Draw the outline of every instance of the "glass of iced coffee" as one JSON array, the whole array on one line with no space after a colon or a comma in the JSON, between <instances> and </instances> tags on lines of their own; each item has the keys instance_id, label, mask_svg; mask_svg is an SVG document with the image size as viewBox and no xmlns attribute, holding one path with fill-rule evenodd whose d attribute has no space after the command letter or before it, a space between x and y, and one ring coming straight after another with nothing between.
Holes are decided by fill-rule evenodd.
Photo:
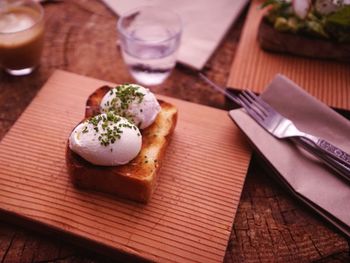
<instances>
[{"instance_id":1,"label":"glass of iced coffee","mask_svg":"<svg viewBox=\"0 0 350 263\"><path fill-rule=\"evenodd\" d=\"M44 42L44 11L40 4L32 0L0 0L0 66L9 74L18 76L30 74L39 64Z\"/></svg>"}]
</instances>

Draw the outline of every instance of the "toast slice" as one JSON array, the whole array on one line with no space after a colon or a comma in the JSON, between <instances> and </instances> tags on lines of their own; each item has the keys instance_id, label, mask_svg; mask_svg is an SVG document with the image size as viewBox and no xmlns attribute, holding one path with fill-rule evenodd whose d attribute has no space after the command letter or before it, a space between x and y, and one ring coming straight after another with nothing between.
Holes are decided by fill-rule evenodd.
<instances>
[{"instance_id":1,"label":"toast slice","mask_svg":"<svg viewBox=\"0 0 350 263\"><path fill-rule=\"evenodd\" d=\"M99 191L114 194L119 196L125 198L143 203L147 203L156 187L159 171L163 161L166 149L175 128L177 120L177 111L176 107L169 103L158 100L161 107L161 111L152 125L141 131L142 135L142 147L140 153L132 160L127 164L119 166L99 166L92 164L85 160L75 153L67 146L66 157L67 168L73 182L76 187L86 189ZM85 116L87 118L94 116L100 113L99 106L103 97L111 88L107 86L103 86L90 95L87 101Z\"/></svg>"},{"instance_id":2,"label":"toast slice","mask_svg":"<svg viewBox=\"0 0 350 263\"><path fill-rule=\"evenodd\" d=\"M328 59L346 62L350 62L350 47L349 43L339 43L334 41L321 39L319 38L306 36L299 34L288 33L280 32L273 27L266 19L262 19L258 29L258 40L262 49L273 52L282 53L286 53L294 55L319 59Z\"/></svg>"}]
</instances>

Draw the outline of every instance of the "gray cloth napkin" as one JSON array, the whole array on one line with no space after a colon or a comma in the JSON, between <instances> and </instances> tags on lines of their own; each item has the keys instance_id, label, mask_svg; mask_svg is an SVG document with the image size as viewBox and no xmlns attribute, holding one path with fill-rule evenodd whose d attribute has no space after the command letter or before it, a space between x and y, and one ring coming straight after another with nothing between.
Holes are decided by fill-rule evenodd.
<instances>
[{"instance_id":1,"label":"gray cloth napkin","mask_svg":"<svg viewBox=\"0 0 350 263\"><path fill-rule=\"evenodd\" d=\"M287 140L279 140L272 136L261 127L252 119L247 114L243 109L229 111L230 116L239 127L247 136L257 149L267 160L273 167L287 187L299 198L345 233L348 236L350 236L350 184L335 175L320 161L299 147ZM283 115L293 121L299 129L314 135L321 137L338 146L347 152L350 152L350 143L349 139L350 131L350 122L327 106L310 95L290 80L281 75L277 75L269 85L261 96L266 101L270 104Z\"/></svg>"},{"instance_id":2,"label":"gray cloth napkin","mask_svg":"<svg viewBox=\"0 0 350 263\"><path fill-rule=\"evenodd\" d=\"M119 15L123 14L137 7L148 5L154 5L175 11L179 14L183 22L183 32L181 44L178 56L179 62L198 70L202 69L205 64L220 42L232 24L238 17L243 8L250 0L190 0L192 1L184 0L102 0L109 8Z\"/></svg>"}]
</instances>

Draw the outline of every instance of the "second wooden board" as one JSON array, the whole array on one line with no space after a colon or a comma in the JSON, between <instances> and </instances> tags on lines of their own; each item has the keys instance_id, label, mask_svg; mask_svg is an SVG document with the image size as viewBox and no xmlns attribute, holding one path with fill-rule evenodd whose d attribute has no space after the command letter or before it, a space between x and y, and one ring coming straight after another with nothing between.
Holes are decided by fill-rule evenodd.
<instances>
[{"instance_id":1,"label":"second wooden board","mask_svg":"<svg viewBox=\"0 0 350 263\"><path fill-rule=\"evenodd\" d=\"M265 10L261 10L259 7L262 1L256 0L252 2L244 27L235 59L231 68L228 86L240 89L250 89L257 92L262 92L266 86L274 77L278 73L284 74L311 94L323 102L330 106L345 109L350 109L350 91L349 87L350 81L350 64L324 60L311 59L284 54L280 54L267 52L261 49L257 40L258 27Z\"/></svg>"}]
</instances>

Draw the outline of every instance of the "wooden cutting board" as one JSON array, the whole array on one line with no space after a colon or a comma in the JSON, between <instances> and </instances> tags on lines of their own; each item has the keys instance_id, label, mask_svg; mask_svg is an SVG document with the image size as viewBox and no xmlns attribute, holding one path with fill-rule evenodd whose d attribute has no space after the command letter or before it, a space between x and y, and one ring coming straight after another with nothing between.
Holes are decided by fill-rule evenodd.
<instances>
[{"instance_id":1,"label":"wooden cutting board","mask_svg":"<svg viewBox=\"0 0 350 263\"><path fill-rule=\"evenodd\" d=\"M149 205L142 205L100 193L83 191L74 188L67 174L65 162L65 152L66 142L71 130L83 117L86 98L96 89L107 82L101 81L57 70L0 143L0 211L3 218L48 232L53 232L68 240L100 252L118 257L127 255L143 259L162 262L222 262L230 234L234 216L238 205L250 156L250 152L241 134L229 118L227 112L162 96L158 97L177 105L179 111L179 119L173 138L169 146L161 172L159 185Z\"/></svg>"},{"instance_id":2,"label":"wooden cutting board","mask_svg":"<svg viewBox=\"0 0 350 263\"><path fill-rule=\"evenodd\" d=\"M251 4L243 30L236 56L230 71L228 86L240 89L247 88L257 92L262 92L277 73L281 73L285 75L314 96L328 105L334 107L346 109L350 109L350 63L342 63L333 61L310 59L284 54L271 53L262 50L259 45L257 39L258 26L265 11L260 9L261 0L254 0Z\"/></svg>"}]
</instances>

